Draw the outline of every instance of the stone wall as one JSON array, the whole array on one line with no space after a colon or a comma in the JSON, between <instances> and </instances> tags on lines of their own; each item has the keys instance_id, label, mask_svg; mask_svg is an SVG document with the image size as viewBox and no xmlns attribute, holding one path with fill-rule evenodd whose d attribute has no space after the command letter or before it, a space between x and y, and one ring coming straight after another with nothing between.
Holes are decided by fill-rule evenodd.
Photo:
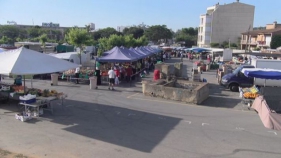
<instances>
[{"instance_id":1,"label":"stone wall","mask_svg":"<svg viewBox=\"0 0 281 158\"><path fill-rule=\"evenodd\" d=\"M155 64L155 69L160 70L161 74L161 79L167 79L170 75L170 77L173 76L179 77L179 78L183 76L182 73L183 64L181 63L176 63L173 65L169 64L165 64L161 63L162 64Z\"/></svg>"},{"instance_id":2,"label":"stone wall","mask_svg":"<svg viewBox=\"0 0 281 158\"><path fill-rule=\"evenodd\" d=\"M150 82L144 81L142 85L144 95L158 97L177 101L181 101L186 103L190 103L199 104L209 97L209 90L208 83L194 82L193 82L182 80L167 82L161 80L157 82ZM173 87L176 85L191 85L194 87L190 88L185 88Z\"/></svg>"}]
</instances>

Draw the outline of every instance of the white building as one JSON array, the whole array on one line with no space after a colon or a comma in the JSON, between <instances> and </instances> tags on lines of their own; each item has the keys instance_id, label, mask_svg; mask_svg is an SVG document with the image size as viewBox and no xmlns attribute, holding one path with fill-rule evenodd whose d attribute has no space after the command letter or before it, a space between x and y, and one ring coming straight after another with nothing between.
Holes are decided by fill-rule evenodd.
<instances>
[{"instance_id":1,"label":"white building","mask_svg":"<svg viewBox=\"0 0 281 158\"><path fill-rule=\"evenodd\" d=\"M125 26L117 26L117 27L116 31L120 32L124 32L122 31L127 27Z\"/></svg>"},{"instance_id":2,"label":"white building","mask_svg":"<svg viewBox=\"0 0 281 158\"><path fill-rule=\"evenodd\" d=\"M200 22L198 30L198 47L209 47L211 43L218 43L220 44L226 41L230 43L238 43L239 36L241 38L241 33L253 28L254 16L255 6L242 3L238 0L232 3L223 5L217 4L214 6L207 8L207 13L200 16Z\"/></svg>"}]
</instances>

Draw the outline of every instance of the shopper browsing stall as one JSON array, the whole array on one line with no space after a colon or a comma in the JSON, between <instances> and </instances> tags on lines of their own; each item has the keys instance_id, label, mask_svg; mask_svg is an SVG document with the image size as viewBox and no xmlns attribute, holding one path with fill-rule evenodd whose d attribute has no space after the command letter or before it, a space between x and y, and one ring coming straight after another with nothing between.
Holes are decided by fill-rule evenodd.
<instances>
[{"instance_id":1,"label":"shopper browsing stall","mask_svg":"<svg viewBox=\"0 0 281 158\"><path fill-rule=\"evenodd\" d=\"M111 68L108 72L109 78L109 85L108 89L110 90L110 86L112 90L114 90L115 76L116 76L114 71L112 67Z\"/></svg>"},{"instance_id":2,"label":"shopper browsing stall","mask_svg":"<svg viewBox=\"0 0 281 158\"><path fill-rule=\"evenodd\" d=\"M80 67L77 67L75 71L75 73L76 83L79 84L79 79Z\"/></svg>"}]
</instances>

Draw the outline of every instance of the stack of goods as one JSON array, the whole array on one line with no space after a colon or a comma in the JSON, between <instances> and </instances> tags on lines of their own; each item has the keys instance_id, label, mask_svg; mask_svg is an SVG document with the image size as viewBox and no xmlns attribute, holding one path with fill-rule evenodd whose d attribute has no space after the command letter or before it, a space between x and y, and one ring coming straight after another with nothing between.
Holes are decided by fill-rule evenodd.
<instances>
[{"instance_id":1,"label":"stack of goods","mask_svg":"<svg viewBox=\"0 0 281 158\"><path fill-rule=\"evenodd\" d=\"M50 90L46 89L42 91L42 97L57 97L59 99L63 98L61 97L65 97L67 96L63 94L65 93L59 93L55 90Z\"/></svg>"},{"instance_id":2,"label":"stack of goods","mask_svg":"<svg viewBox=\"0 0 281 158\"><path fill-rule=\"evenodd\" d=\"M80 74L89 76L93 76L94 72L95 71L89 68L83 68L80 70Z\"/></svg>"},{"instance_id":3,"label":"stack of goods","mask_svg":"<svg viewBox=\"0 0 281 158\"><path fill-rule=\"evenodd\" d=\"M32 88L33 89L29 89L28 94L39 96L43 95L42 94L42 91L40 89Z\"/></svg>"},{"instance_id":4,"label":"stack of goods","mask_svg":"<svg viewBox=\"0 0 281 158\"><path fill-rule=\"evenodd\" d=\"M11 86L12 91L14 91L16 93L23 94L24 92L24 87L23 86L19 86L13 85L15 86Z\"/></svg>"},{"instance_id":5,"label":"stack of goods","mask_svg":"<svg viewBox=\"0 0 281 158\"><path fill-rule=\"evenodd\" d=\"M27 94L29 95L20 96L19 98L21 103L30 104L36 102L36 95L35 95Z\"/></svg>"},{"instance_id":6,"label":"stack of goods","mask_svg":"<svg viewBox=\"0 0 281 158\"><path fill-rule=\"evenodd\" d=\"M242 89L243 93L243 97L247 99L254 99L259 96L259 91L257 87L255 86L248 88L244 88Z\"/></svg>"},{"instance_id":7,"label":"stack of goods","mask_svg":"<svg viewBox=\"0 0 281 158\"><path fill-rule=\"evenodd\" d=\"M75 69L70 69L72 70L68 70L63 73L67 76L70 76L75 74Z\"/></svg>"}]
</instances>

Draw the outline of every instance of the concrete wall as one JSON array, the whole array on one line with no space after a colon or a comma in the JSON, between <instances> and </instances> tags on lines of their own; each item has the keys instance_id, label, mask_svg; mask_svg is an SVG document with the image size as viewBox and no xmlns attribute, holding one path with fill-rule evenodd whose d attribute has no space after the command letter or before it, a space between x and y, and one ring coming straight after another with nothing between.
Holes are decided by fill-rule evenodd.
<instances>
[{"instance_id":1,"label":"concrete wall","mask_svg":"<svg viewBox=\"0 0 281 158\"><path fill-rule=\"evenodd\" d=\"M162 72L161 79L167 79L167 76L172 76L181 77L184 75L182 74L183 64L181 63L175 63L174 65L168 64L155 64L155 69L156 69L160 70L161 74Z\"/></svg>"},{"instance_id":2,"label":"concrete wall","mask_svg":"<svg viewBox=\"0 0 281 158\"><path fill-rule=\"evenodd\" d=\"M175 83L170 82L165 85L165 81L163 85L163 80L160 80L160 81L152 83L150 82L144 81L142 85L144 95L158 97L177 101L181 101L186 103L190 103L199 104L201 103L209 97L209 90L208 83L194 82L179 80ZM197 88L193 89L187 89L183 88L171 87L171 84L179 84L183 85L185 84L193 85Z\"/></svg>"}]
</instances>

